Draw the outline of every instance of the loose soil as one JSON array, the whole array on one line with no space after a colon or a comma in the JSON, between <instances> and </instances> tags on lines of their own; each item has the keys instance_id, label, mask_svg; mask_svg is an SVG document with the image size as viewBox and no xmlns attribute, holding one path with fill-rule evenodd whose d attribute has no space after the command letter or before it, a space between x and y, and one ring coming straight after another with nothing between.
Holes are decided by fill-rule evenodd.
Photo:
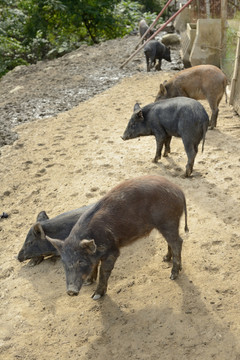
<instances>
[{"instance_id":1,"label":"loose soil","mask_svg":"<svg viewBox=\"0 0 240 360\"><path fill-rule=\"evenodd\" d=\"M91 48L85 47L54 61L44 62L28 67L21 67L6 75L1 81L0 97L2 134L3 143L12 143L16 132L18 139L12 144L1 147L0 168L0 213L7 212L9 217L0 221L1 304L0 354L2 359L47 360L109 359L172 360L240 359L240 309L239 305L240 247L239 217L240 213L240 135L239 116L222 99L217 128L207 133L204 153L199 149L192 176L184 179L186 156L181 139L173 138L172 153L157 164L151 163L155 153L155 141L152 136L123 142L121 137L136 102L145 105L153 101L160 83L172 75L174 66L163 61L163 71L147 73L142 51L133 61L120 71L119 66L132 52L138 39L134 36L125 39L111 41ZM150 236L123 248L110 278L107 296L97 301L90 299L96 285L83 287L78 297L69 297L66 293L64 269L60 260L47 259L35 267L30 267L28 262L20 263L15 258L39 212L44 209L51 218L63 212L96 201L114 186L125 179L147 174L159 174L179 185L186 194L190 233L184 234L184 218L181 222L180 233L184 240L182 255L183 269L176 281L169 280L171 265L161 261L168 248L161 235L154 230ZM179 58L178 50L174 49L176 63ZM104 82L98 86L100 73ZM203 103L210 114L207 101Z\"/></svg>"}]
</instances>

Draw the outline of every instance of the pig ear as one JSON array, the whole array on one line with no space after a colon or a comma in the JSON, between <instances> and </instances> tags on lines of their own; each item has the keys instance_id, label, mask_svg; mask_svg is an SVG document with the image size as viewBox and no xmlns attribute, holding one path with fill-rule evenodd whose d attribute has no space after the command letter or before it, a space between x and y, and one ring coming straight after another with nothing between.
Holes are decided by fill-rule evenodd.
<instances>
[{"instance_id":1,"label":"pig ear","mask_svg":"<svg viewBox=\"0 0 240 360\"><path fill-rule=\"evenodd\" d=\"M134 111L137 116L137 118L135 117L134 116L135 120L141 121L144 120L144 119L141 107L140 107L139 103L136 103L134 107Z\"/></svg>"},{"instance_id":2,"label":"pig ear","mask_svg":"<svg viewBox=\"0 0 240 360\"><path fill-rule=\"evenodd\" d=\"M40 221L46 220L49 219L49 218L45 211L41 211L38 215L37 218L37 222Z\"/></svg>"},{"instance_id":3,"label":"pig ear","mask_svg":"<svg viewBox=\"0 0 240 360\"><path fill-rule=\"evenodd\" d=\"M43 241L45 238L45 234L43 229L40 223L38 222L34 224L33 227L34 233L40 236L40 237Z\"/></svg>"},{"instance_id":4,"label":"pig ear","mask_svg":"<svg viewBox=\"0 0 240 360\"><path fill-rule=\"evenodd\" d=\"M134 112L137 111L141 110L141 108L139 104L140 103L136 103L134 106Z\"/></svg>"},{"instance_id":5,"label":"pig ear","mask_svg":"<svg viewBox=\"0 0 240 360\"><path fill-rule=\"evenodd\" d=\"M137 120L140 122L144 120L143 114L141 108L137 113Z\"/></svg>"},{"instance_id":6,"label":"pig ear","mask_svg":"<svg viewBox=\"0 0 240 360\"><path fill-rule=\"evenodd\" d=\"M61 253L61 252L63 245L63 241L57 239L53 239L46 235L46 239Z\"/></svg>"},{"instance_id":7,"label":"pig ear","mask_svg":"<svg viewBox=\"0 0 240 360\"><path fill-rule=\"evenodd\" d=\"M166 86L165 88L164 84L160 84L160 94L162 95L166 95L167 93Z\"/></svg>"},{"instance_id":8,"label":"pig ear","mask_svg":"<svg viewBox=\"0 0 240 360\"><path fill-rule=\"evenodd\" d=\"M88 240L85 239L80 242L80 247L85 250L90 254L91 254L91 255L95 253L97 248L95 243L94 239Z\"/></svg>"}]
</instances>

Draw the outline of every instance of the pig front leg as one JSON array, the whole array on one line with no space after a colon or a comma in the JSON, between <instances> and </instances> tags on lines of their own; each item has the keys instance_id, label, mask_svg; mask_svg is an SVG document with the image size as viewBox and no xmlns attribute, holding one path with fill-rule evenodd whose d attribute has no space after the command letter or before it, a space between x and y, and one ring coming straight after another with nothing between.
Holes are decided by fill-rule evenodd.
<instances>
[{"instance_id":1,"label":"pig front leg","mask_svg":"<svg viewBox=\"0 0 240 360\"><path fill-rule=\"evenodd\" d=\"M98 268L99 262L96 263L98 264L95 264L92 271L89 276L85 279L84 284L85 286L90 285L94 282L96 281L98 273Z\"/></svg>"},{"instance_id":2,"label":"pig front leg","mask_svg":"<svg viewBox=\"0 0 240 360\"><path fill-rule=\"evenodd\" d=\"M159 58L158 63L155 67L156 72L157 71L160 71L161 69L162 59L160 59Z\"/></svg>"},{"instance_id":3,"label":"pig front leg","mask_svg":"<svg viewBox=\"0 0 240 360\"><path fill-rule=\"evenodd\" d=\"M172 257L172 250L169 244L168 246L168 250L167 254L163 257L163 261L166 262L170 262Z\"/></svg>"},{"instance_id":4,"label":"pig front leg","mask_svg":"<svg viewBox=\"0 0 240 360\"><path fill-rule=\"evenodd\" d=\"M114 252L116 253L112 253L105 259L101 260L100 273L99 278L99 282L96 290L92 296L93 300L97 300L103 296L104 296L107 290L108 280L114 267L116 261L119 255L119 251Z\"/></svg>"},{"instance_id":5,"label":"pig front leg","mask_svg":"<svg viewBox=\"0 0 240 360\"><path fill-rule=\"evenodd\" d=\"M156 138L156 153L154 159L153 158L153 163L157 163L160 158L161 160L161 154L163 146L163 145L165 142L165 137L164 139L161 135L157 135Z\"/></svg>"},{"instance_id":6,"label":"pig front leg","mask_svg":"<svg viewBox=\"0 0 240 360\"><path fill-rule=\"evenodd\" d=\"M165 150L163 156L166 157L167 157L170 152L170 144L172 137L167 137L164 144L165 146Z\"/></svg>"},{"instance_id":7,"label":"pig front leg","mask_svg":"<svg viewBox=\"0 0 240 360\"><path fill-rule=\"evenodd\" d=\"M38 265L39 264L44 260L44 256L37 256L39 257L34 257L29 261L28 265L33 267L34 266Z\"/></svg>"}]
</instances>

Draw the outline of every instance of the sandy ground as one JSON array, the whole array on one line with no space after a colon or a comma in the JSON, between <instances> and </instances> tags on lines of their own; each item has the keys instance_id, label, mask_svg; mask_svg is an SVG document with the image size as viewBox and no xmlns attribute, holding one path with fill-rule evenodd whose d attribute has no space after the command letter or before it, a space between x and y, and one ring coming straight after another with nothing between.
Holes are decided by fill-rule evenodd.
<instances>
[{"instance_id":1,"label":"sandy ground","mask_svg":"<svg viewBox=\"0 0 240 360\"><path fill-rule=\"evenodd\" d=\"M9 218L0 220L1 301L0 306L1 328L0 332L1 359L46 360L130 359L177 360L240 359L240 289L239 285L240 265L240 233L239 229L240 199L240 133L239 118L223 100L221 104L217 129L207 133L204 153L198 152L192 178L183 178L187 158L180 139L173 138L171 155L154 165L151 161L155 153L155 138L149 137L124 142L120 138L131 115L136 100L145 105L153 101L161 81L169 77L168 73L142 73L123 79L120 83L73 108L52 118L48 118L21 125L16 128L19 138L14 144L1 148L0 169L1 184L0 189L1 211L9 212ZM184 240L183 251L183 269L177 281L169 280L171 265L161 261L167 247L162 237L155 230L148 238L142 239L123 249L110 278L107 295L97 302L90 298L96 285L82 288L78 297L70 297L66 294L64 270L61 261L44 260L39 266L29 267L28 262L19 263L15 258L22 245L28 230L34 222L39 211L45 210L50 217L95 201L122 180L145 174L161 174L177 184L184 190L187 199L190 234L184 234L184 223L182 218L180 232Z\"/></svg>"}]
</instances>

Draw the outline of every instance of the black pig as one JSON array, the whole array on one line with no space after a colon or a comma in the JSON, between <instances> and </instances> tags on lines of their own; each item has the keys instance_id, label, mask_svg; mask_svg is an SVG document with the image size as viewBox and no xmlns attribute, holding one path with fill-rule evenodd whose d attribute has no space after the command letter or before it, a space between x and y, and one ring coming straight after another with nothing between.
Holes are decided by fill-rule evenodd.
<instances>
[{"instance_id":1,"label":"black pig","mask_svg":"<svg viewBox=\"0 0 240 360\"><path fill-rule=\"evenodd\" d=\"M150 40L144 47L144 51L146 59L147 67L147 72L151 71L152 66L156 64L156 60L158 60L158 64L155 66L155 70L161 70L161 65L162 59L164 59L169 62L171 62L171 59L170 48L165 46L165 45L160 42L156 40ZM150 64L149 62L150 59Z\"/></svg>"},{"instance_id":2,"label":"black pig","mask_svg":"<svg viewBox=\"0 0 240 360\"><path fill-rule=\"evenodd\" d=\"M50 220L45 211L40 212L37 217L37 221L30 229L25 240L24 244L19 252L17 257L20 262L31 259L31 265L37 265L43 260L45 256L59 256L59 254L55 247L47 240L45 235L56 237L63 240L68 236L73 227L84 212L89 209L91 205L87 205L75 210L69 211L59 215L51 219Z\"/></svg>"},{"instance_id":3,"label":"black pig","mask_svg":"<svg viewBox=\"0 0 240 360\"><path fill-rule=\"evenodd\" d=\"M69 295L78 295L84 280L93 280L96 276L97 265L101 262L99 282L93 298L97 299L106 294L108 279L120 252L119 248L129 244L134 241L149 234L155 228L161 233L168 243L168 252L164 259L168 261L173 257L173 265L171 273L171 279L175 279L181 269L181 259L182 239L179 235L179 224L181 216L185 211L185 231L188 231L186 203L184 194L180 188L163 177L157 176L144 176L124 181L110 191L82 216L72 230L70 234L64 242L56 239L47 238L60 253L65 268L67 289Z\"/></svg>"},{"instance_id":4,"label":"black pig","mask_svg":"<svg viewBox=\"0 0 240 360\"><path fill-rule=\"evenodd\" d=\"M167 156L170 151L170 144L172 136L181 137L187 154L188 160L186 167L186 177L190 176L192 172L195 158L198 151L198 146L201 140L203 140L202 151L203 151L205 139L205 135L209 124L209 118L204 108L198 101L184 97L177 97L153 103L141 108L137 102L134 108L134 112L122 137L123 140L132 139L141 136L155 135L157 147L155 157L153 161L156 163L161 156L163 145L165 145L165 151L163 156Z\"/></svg>"}]
</instances>

